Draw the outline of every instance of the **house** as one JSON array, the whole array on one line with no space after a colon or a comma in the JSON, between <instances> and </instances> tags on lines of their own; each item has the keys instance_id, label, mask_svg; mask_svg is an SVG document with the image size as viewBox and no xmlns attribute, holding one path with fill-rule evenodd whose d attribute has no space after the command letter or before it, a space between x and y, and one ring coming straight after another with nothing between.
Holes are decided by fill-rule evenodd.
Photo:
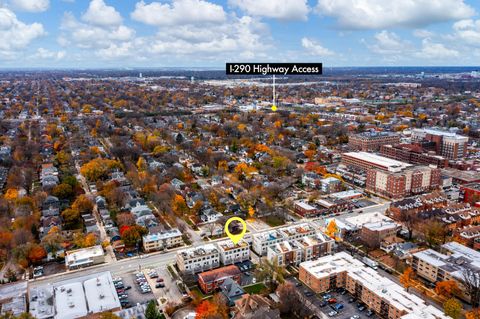
<instances>
[{"instance_id":1,"label":"house","mask_svg":"<svg viewBox=\"0 0 480 319\"><path fill-rule=\"evenodd\" d=\"M171 180L170 183L175 189L179 190L183 190L185 187L185 183L180 180L176 178L175 178Z\"/></svg>"},{"instance_id":2,"label":"house","mask_svg":"<svg viewBox=\"0 0 480 319\"><path fill-rule=\"evenodd\" d=\"M199 286L204 293L209 294L213 292L221 286L224 282L229 278L241 285L241 272L238 267L233 265L229 265L224 267L200 273L198 276L198 282Z\"/></svg>"},{"instance_id":3,"label":"house","mask_svg":"<svg viewBox=\"0 0 480 319\"><path fill-rule=\"evenodd\" d=\"M245 293L245 292L239 284L231 278L227 278L221 285L220 283L220 290L221 292L225 297L227 301L227 305L231 307L235 305L235 301L241 298Z\"/></svg>"},{"instance_id":4,"label":"house","mask_svg":"<svg viewBox=\"0 0 480 319\"><path fill-rule=\"evenodd\" d=\"M265 297L261 295L255 294L244 294L241 298L235 301L235 306L234 310L235 314L233 319L260 319L258 318L267 319L280 319L280 311L276 308L274 303Z\"/></svg>"}]
</instances>

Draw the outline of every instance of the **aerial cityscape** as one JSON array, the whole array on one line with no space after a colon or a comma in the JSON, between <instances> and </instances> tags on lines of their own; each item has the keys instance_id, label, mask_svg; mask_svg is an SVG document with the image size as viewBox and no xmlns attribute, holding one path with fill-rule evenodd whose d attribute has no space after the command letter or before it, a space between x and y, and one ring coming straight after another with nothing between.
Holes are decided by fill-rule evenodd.
<instances>
[{"instance_id":1,"label":"aerial cityscape","mask_svg":"<svg viewBox=\"0 0 480 319\"><path fill-rule=\"evenodd\" d=\"M118 1L108 0L0 0L0 319L163 319L365 319L480 319L480 50L480 4L472 0L399 0L389 4L379 0L218 0Z\"/></svg>"}]
</instances>

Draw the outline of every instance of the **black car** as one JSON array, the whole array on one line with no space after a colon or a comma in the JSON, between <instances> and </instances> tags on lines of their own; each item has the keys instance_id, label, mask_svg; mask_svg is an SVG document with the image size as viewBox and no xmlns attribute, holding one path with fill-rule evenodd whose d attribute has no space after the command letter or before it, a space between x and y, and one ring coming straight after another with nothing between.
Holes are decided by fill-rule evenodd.
<instances>
[{"instance_id":1,"label":"black car","mask_svg":"<svg viewBox=\"0 0 480 319\"><path fill-rule=\"evenodd\" d=\"M123 289L128 290L132 288L131 286L128 286Z\"/></svg>"},{"instance_id":2,"label":"black car","mask_svg":"<svg viewBox=\"0 0 480 319\"><path fill-rule=\"evenodd\" d=\"M373 316L374 315L374 311L370 309L366 312L366 316L369 317Z\"/></svg>"},{"instance_id":3,"label":"black car","mask_svg":"<svg viewBox=\"0 0 480 319\"><path fill-rule=\"evenodd\" d=\"M349 298L348 301L348 303L352 303L356 300L353 298Z\"/></svg>"},{"instance_id":4,"label":"black car","mask_svg":"<svg viewBox=\"0 0 480 319\"><path fill-rule=\"evenodd\" d=\"M325 301L321 301L319 304L320 307L325 307L327 304L327 302Z\"/></svg>"}]
</instances>

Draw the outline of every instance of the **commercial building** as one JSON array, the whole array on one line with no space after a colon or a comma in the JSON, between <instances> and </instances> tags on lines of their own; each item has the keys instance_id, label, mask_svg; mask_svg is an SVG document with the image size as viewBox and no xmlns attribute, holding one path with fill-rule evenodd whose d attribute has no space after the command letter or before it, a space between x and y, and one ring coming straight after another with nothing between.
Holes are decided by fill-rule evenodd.
<instances>
[{"instance_id":1,"label":"commercial building","mask_svg":"<svg viewBox=\"0 0 480 319\"><path fill-rule=\"evenodd\" d=\"M318 209L315 207L303 201L297 201L294 203L294 207L295 213L296 213L302 216L310 216L315 215L318 213Z\"/></svg>"},{"instance_id":2,"label":"commercial building","mask_svg":"<svg viewBox=\"0 0 480 319\"><path fill-rule=\"evenodd\" d=\"M413 164L428 165L434 165L440 168L448 167L448 161L445 157L434 154L427 153L419 144L400 144L398 145L382 145L380 149L380 154L389 158Z\"/></svg>"},{"instance_id":3,"label":"commercial building","mask_svg":"<svg viewBox=\"0 0 480 319\"><path fill-rule=\"evenodd\" d=\"M268 247L271 247L279 243L286 241L293 241L305 237L309 237L314 236L317 232L313 226L308 223L304 223L292 226L288 226L277 229L255 234L253 235L253 239L252 248L255 253L262 256L266 256Z\"/></svg>"},{"instance_id":4,"label":"commercial building","mask_svg":"<svg viewBox=\"0 0 480 319\"><path fill-rule=\"evenodd\" d=\"M442 313L444 312L431 305L427 305L424 300L417 296L408 292L398 284L381 275L376 271L361 262L345 252L341 252L334 255L323 257L313 261L308 261L300 264L299 279L316 293L320 293L340 287L344 288L358 300L364 303L369 308L373 310L382 317L392 319L412 319L416 318L435 319L446 319L450 318Z\"/></svg>"},{"instance_id":5,"label":"commercial building","mask_svg":"<svg viewBox=\"0 0 480 319\"><path fill-rule=\"evenodd\" d=\"M349 140L348 145L351 150L354 150L368 152L375 152L379 151L382 145L391 144L396 144L400 142L400 136L397 134L389 132L378 132L372 131L370 132L365 132L355 135L349 136Z\"/></svg>"},{"instance_id":6,"label":"commercial building","mask_svg":"<svg viewBox=\"0 0 480 319\"><path fill-rule=\"evenodd\" d=\"M311 237L304 237L297 240L281 242L267 248L267 259L272 262L276 262L278 265L283 266L293 265L297 266L302 262L312 260L331 253L334 242L333 239L321 233L319 233Z\"/></svg>"},{"instance_id":7,"label":"commercial building","mask_svg":"<svg viewBox=\"0 0 480 319\"><path fill-rule=\"evenodd\" d=\"M342 190L342 180L341 182L338 178L332 177L326 177L328 178L321 179L320 182L320 190L324 193L328 194L338 192Z\"/></svg>"},{"instance_id":8,"label":"commercial building","mask_svg":"<svg viewBox=\"0 0 480 319\"><path fill-rule=\"evenodd\" d=\"M170 230L162 232L147 235L143 236L143 248L145 252L148 252L165 249L176 247L183 244L182 233L176 228Z\"/></svg>"},{"instance_id":9,"label":"commercial building","mask_svg":"<svg viewBox=\"0 0 480 319\"><path fill-rule=\"evenodd\" d=\"M238 267L233 265L229 265L224 267L204 272L200 273L198 276L198 282L199 286L204 293L210 293L216 290L228 277L240 285L241 283L241 272Z\"/></svg>"},{"instance_id":10,"label":"commercial building","mask_svg":"<svg viewBox=\"0 0 480 319\"><path fill-rule=\"evenodd\" d=\"M220 254L219 250L216 245L212 244L208 244L198 247L191 248L179 251L176 255L176 260L177 266L181 272L186 273L198 273L203 271L212 269L216 268L220 266Z\"/></svg>"},{"instance_id":11,"label":"commercial building","mask_svg":"<svg viewBox=\"0 0 480 319\"><path fill-rule=\"evenodd\" d=\"M29 289L29 296L30 312L36 319L45 319L49 318L62 319L82 318L95 313L120 310L121 306L117 294L110 272L104 272L102 273L89 275L68 280L45 284Z\"/></svg>"},{"instance_id":12,"label":"commercial building","mask_svg":"<svg viewBox=\"0 0 480 319\"><path fill-rule=\"evenodd\" d=\"M227 240L217 243L220 255L220 260L223 265L228 265L245 261L250 260L250 250L249 245L246 241L242 240L235 245L231 240Z\"/></svg>"},{"instance_id":13,"label":"commercial building","mask_svg":"<svg viewBox=\"0 0 480 319\"><path fill-rule=\"evenodd\" d=\"M421 128L423 129L414 129L412 132L412 140L417 141L426 141L433 142L435 146L435 150L437 154L445 157L449 159L456 159L464 157L466 154L468 139L468 137L459 135L455 133L445 131L437 129Z\"/></svg>"},{"instance_id":14,"label":"commercial building","mask_svg":"<svg viewBox=\"0 0 480 319\"><path fill-rule=\"evenodd\" d=\"M360 231L360 238L362 242L371 248L379 248L382 241L386 238L391 237L395 237L400 225L394 222L385 222L381 221L379 222L367 223L363 225Z\"/></svg>"},{"instance_id":15,"label":"commercial building","mask_svg":"<svg viewBox=\"0 0 480 319\"><path fill-rule=\"evenodd\" d=\"M104 251L101 245L96 246L68 251L65 254L65 265L69 270L81 268L103 263L105 260Z\"/></svg>"},{"instance_id":16,"label":"commercial building","mask_svg":"<svg viewBox=\"0 0 480 319\"><path fill-rule=\"evenodd\" d=\"M342 160L343 164L354 169L365 171L367 173L366 186L366 190L386 197L395 199L432 190L440 185L440 169L429 166L414 166L410 164L374 154L362 152L356 153L343 153Z\"/></svg>"},{"instance_id":17,"label":"commercial building","mask_svg":"<svg viewBox=\"0 0 480 319\"><path fill-rule=\"evenodd\" d=\"M475 204L475 202L480 202L480 183L468 183L470 184L465 184L460 187L460 188L463 192L464 196L464 202ZM476 174L480 175L480 171Z\"/></svg>"},{"instance_id":18,"label":"commercial building","mask_svg":"<svg viewBox=\"0 0 480 319\"><path fill-rule=\"evenodd\" d=\"M462 282L464 281L464 273L468 268L475 272L480 272L480 252L456 242L450 242L442 245L441 252L429 249L413 254L412 265L418 276L422 277L433 283L441 281L452 280L456 281L461 293L460 297L468 302L470 297Z\"/></svg>"}]
</instances>

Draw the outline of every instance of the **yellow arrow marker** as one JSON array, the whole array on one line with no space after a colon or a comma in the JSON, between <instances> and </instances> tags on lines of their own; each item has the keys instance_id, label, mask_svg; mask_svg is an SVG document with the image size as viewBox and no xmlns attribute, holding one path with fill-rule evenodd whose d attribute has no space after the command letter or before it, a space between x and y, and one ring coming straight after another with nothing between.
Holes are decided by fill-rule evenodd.
<instances>
[{"instance_id":1,"label":"yellow arrow marker","mask_svg":"<svg viewBox=\"0 0 480 319\"><path fill-rule=\"evenodd\" d=\"M226 221L224 229L225 232L235 245L236 244L244 237L244 236L246 232L247 228L246 222L242 219L238 217L233 217L229 219ZM233 222L234 221L239 221L242 226L242 230L240 234L234 234L230 233L230 231L228 227L231 222Z\"/></svg>"},{"instance_id":2,"label":"yellow arrow marker","mask_svg":"<svg viewBox=\"0 0 480 319\"><path fill-rule=\"evenodd\" d=\"M271 109L273 110L271 111L276 111L277 110L277 106L276 105L272 105Z\"/></svg>"}]
</instances>

